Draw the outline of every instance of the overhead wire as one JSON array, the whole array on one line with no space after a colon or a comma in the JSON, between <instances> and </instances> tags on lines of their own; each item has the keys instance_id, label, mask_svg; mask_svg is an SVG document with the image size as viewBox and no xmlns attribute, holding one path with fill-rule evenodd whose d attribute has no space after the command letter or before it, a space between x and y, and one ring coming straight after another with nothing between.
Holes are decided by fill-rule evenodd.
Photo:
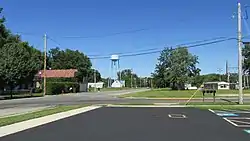
<instances>
[{"instance_id":1,"label":"overhead wire","mask_svg":"<svg viewBox=\"0 0 250 141\"><path fill-rule=\"evenodd\" d=\"M172 49L183 48L190 48L199 47L212 44L223 42L231 40L237 40L237 38L233 37L228 38L224 39L213 41L203 43L199 41L198 43L200 44L195 44L187 46L187 44L182 44L175 46L176 47ZM140 53L127 54L121 55L118 57L127 57L138 56L150 54L153 54L162 52L165 49L163 48L153 51ZM102 56L98 57L92 57L89 59L106 59L111 57L109 56ZM180 47L180 45L184 46L185 47Z\"/></svg>"},{"instance_id":2,"label":"overhead wire","mask_svg":"<svg viewBox=\"0 0 250 141\"><path fill-rule=\"evenodd\" d=\"M127 31L112 33L104 35L100 35L86 36L63 36L59 38L64 38L77 39L81 39L96 38L101 38L113 36L124 34L136 33L139 32L143 31L150 30L150 28L141 28L143 29L139 29Z\"/></svg>"},{"instance_id":3,"label":"overhead wire","mask_svg":"<svg viewBox=\"0 0 250 141\"><path fill-rule=\"evenodd\" d=\"M101 54L97 55L89 55L87 56L94 57L100 56L111 55L115 54L117 55L130 54L128 53L141 52L149 51L158 50L162 48L148 48L150 49L138 50L126 52L120 52L114 53L116 52L112 53L106 54L99 55ZM210 41L222 39L225 39L229 37L225 37L225 36L223 37L216 37L208 39L196 41L189 42L175 45L173 46L180 46L194 44L205 42Z\"/></svg>"}]
</instances>

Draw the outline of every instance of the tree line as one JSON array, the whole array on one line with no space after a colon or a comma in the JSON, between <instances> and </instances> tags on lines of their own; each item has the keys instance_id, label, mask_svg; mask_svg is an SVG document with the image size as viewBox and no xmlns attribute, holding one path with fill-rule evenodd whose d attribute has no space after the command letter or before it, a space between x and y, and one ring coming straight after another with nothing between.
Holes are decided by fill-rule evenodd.
<instances>
[{"instance_id":1,"label":"tree line","mask_svg":"<svg viewBox=\"0 0 250 141\"><path fill-rule=\"evenodd\" d=\"M191 84L194 86L200 87L203 82L220 81L227 81L227 76L226 74L220 75L222 74L210 74L202 75L200 74L201 70L201 69L197 67L198 62L198 56L191 54L186 47L179 47L174 49L172 48L165 48L161 53L158 59L158 63L156 65L154 73L152 73L152 75L154 83L154 87L161 88L171 87L173 89L183 89L185 88L185 84ZM244 60L243 69L245 73L249 74L250 70L250 48L249 44L244 46L243 51ZM230 83L237 83L238 81L238 74L236 73L231 73L230 76Z\"/></svg>"},{"instance_id":2,"label":"tree line","mask_svg":"<svg viewBox=\"0 0 250 141\"><path fill-rule=\"evenodd\" d=\"M7 87L11 90L18 85L30 83L33 81L35 76L43 67L44 52L42 52L31 45L27 41L22 41L21 36L14 34L7 28L5 24L6 20L2 13L3 8L0 8L0 68L0 86L2 90ZM49 50L47 58L47 69L77 69L78 71L76 77L76 81L81 82L84 77L88 78L88 82L93 82L93 74L95 70L91 68L92 64L89 58L83 53L77 50L72 50L68 49L64 50L60 50L59 48L53 48ZM96 75L97 81L101 81L101 75L96 69Z\"/></svg>"}]
</instances>

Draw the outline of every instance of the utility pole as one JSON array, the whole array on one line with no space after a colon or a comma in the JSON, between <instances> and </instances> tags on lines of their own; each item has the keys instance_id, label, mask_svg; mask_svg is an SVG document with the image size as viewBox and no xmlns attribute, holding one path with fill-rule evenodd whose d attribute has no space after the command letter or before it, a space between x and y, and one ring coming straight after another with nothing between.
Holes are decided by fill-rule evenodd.
<instances>
[{"instance_id":1,"label":"utility pole","mask_svg":"<svg viewBox=\"0 0 250 141\"><path fill-rule=\"evenodd\" d=\"M94 83L95 85L94 90L96 93L96 69L94 69Z\"/></svg>"},{"instance_id":2,"label":"utility pole","mask_svg":"<svg viewBox=\"0 0 250 141\"><path fill-rule=\"evenodd\" d=\"M151 89L153 89L153 79L151 77Z\"/></svg>"},{"instance_id":3,"label":"utility pole","mask_svg":"<svg viewBox=\"0 0 250 141\"><path fill-rule=\"evenodd\" d=\"M242 82L242 49L241 45L242 41L242 22L241 9L241 5L242 4L238 3L238 71L239 79L238 77L239 81L239 104L243 104L243 97Z\"/></svg>"},{"instance_id":4,"label":"utility pole","mask_svg":"<svg viewBox=\"0 0 250 141\"><path fill-rule=\"evenodd\" d=\"M248 78L249 77L247 73L246 75L246 87L248 88L249 87L249 83Z\"/></svg>"},{"instance_id":5,"label":"utility pole","mask_svg":"<svg viewBox=\"0 0 250 141\"><path fill-rule=\"evenodd\" d=\"M134 80L135 84L135 88L137 88L137 80L135 76Z\"/></svg>"},{"instance_id":6,"label":"utility pole","mask_svg":"<svg viewBox=\"0 0 250 141\"><path fill-rule=\"evenodd\" d=\"M223 70L224 69L218 68L217 70L219 73L219 80L222 81L222 78L221 73Z\"/></svg>"},{"instance_id":7,"label":"utility pole","mask_svg":"<svg viewBox=\"0 0 250 141\"><path fill-rule=\"evenodd\" d=\"M142 87L141 82L141 77L139 78L140 82L140 89Z\"/></svg>"},{"instance_id":8,"label":"utility pole","mask_svg":"<svg viewBox=\"0 0 250 141\"><path fill-rule=\"evenodd\" d=\"M96 92L96 68L94 66L94 75L93 73L94 77L93 75L94 81L94 92ZM96 63L95 62L95 59L93 59L93 67Z\"/></svg>"},{"instance_id":9,"label":"utility pole","mask_svg":"<svg viewBox=\"0 0 250 141\"><path fill-rule=\"evenodd\" d=\"M47 95L46 94L46 69L47 65L46 67L47 60L46 62L47 58L47 52L46 54L47 50L47 36L45 33L44 38L44 73L43 71L44 75L44 89L43 96Z\"/></svg>"},{"instance_id":10,"label":"utility pole","mask_svg":"<svg viewBox=\"0 0 250 141\"><path fill-rule=\"evenodd\" d=\"M229 68L228 61L226 61L226 72L227 78L227 82L230 83L230 75Z\"/></svg>"},{"instance_id":11,"label":"utility pole","mask_svg":"<svg viewBox=\"0 0 250 141\"><path fill-rule=\"evenodd\" d=\"M133 76L132 72L132 68L131 71L131 79L130 77L131 81L131 88L133 88L133 78L132 74Z\"/></svg>"}]
</instances>

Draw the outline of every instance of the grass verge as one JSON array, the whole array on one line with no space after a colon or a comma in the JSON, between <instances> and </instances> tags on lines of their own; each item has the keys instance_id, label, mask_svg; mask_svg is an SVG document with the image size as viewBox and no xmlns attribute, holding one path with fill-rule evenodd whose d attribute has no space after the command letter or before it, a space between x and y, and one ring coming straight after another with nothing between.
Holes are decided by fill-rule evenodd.
<instances>
[{"instance_id":1,"label":"grass verge","mask_svg":"<svg viewBox=\"0 0 250 141\"><path fill-rule=\"evenodd\" d=\"M156 90L152 90L143 92L139 92L128 94L123 95L119 96L122 98L129 97L137 97L154 98L188 98L192 96L196 91L197 90L183 90L177 91L179 90L160 89L154 89ZM239 92L236 90L218 90L216 94L219 94L223 96L223 94L236 94ZM202 92L198 91L194 97L195 98L202 98ZM250 90L244 90L243 93L248 94L250 94ZM212 94L206 94L205 97L212 97Z\"/></svg>"},{"instance_id":2,"label":"grass verge","mask_svg":"<svg viewBox=\"0 0 250 141\"><path fill-rule=\"evenodd\" d=\"M200 108L198 109L203 109L208 110L206 109L219 110L250 110L250 105L191 105L188 107Z\"/></svg>"},{"instance_id":3,"label":"grass verge","mask_svg":"<svg viewBox=\"0 0 250 141\"><path fill-rule=\"evenodd\" d=\"M4 126L28 120L41 117L54 114L67 111L83 107L87 106L89 105L68 105L66 106L57 106L52 108L48 108L43 110L29 113L15 116L7 117L0 118L0 127L3 126Z\"/></svg>"},{"instance_id":4,"label":"grass verge","mask_svg":"<svg viewBox=\"0 0 250 141\"><path fill-rule=\"evenodd\" d=\"M5 100L9 99L14 99L27 98L38 97L42 97L43 95L43 93L34 93L32 94L27 93L23 94L14 94L13 93L12 98L11 97L11 95L5 95L4 94L3 99L7 99Z\"/></svg>"}]
</instances>

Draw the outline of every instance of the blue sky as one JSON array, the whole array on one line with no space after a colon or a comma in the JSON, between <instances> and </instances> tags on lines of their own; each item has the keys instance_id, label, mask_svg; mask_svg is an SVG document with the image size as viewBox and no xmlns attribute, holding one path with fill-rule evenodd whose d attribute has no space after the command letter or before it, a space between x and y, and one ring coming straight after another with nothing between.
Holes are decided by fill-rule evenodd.
<instances>
[{"instance_id":1,"label":"blue sky","mask_svg":"<svg viewBox=\"0 0 250 141\"><path fill-rule=\"evenodd\" d=\"M39 49L43 50L43 40L41 36L45 33L50 37L60 43L62 49L68 48L81 51L88 55L99 54L108 54L116 52L127 52L153 48L162 48L166 46L172 46L177 44L223 36L237 36L237 20L232 18L232 14L237 11L237 0L190 0L186 1L182 0L108 0L73 0L69 1L55 0L44 0L40 1L28 0L23 0L19 3L15 0L0 0L0 7L5 8L3 13L7 19L6 25L14 32L18 32L31 33L36 35L29 35L23 34L22 38L28 41ZM202 47L190 49L190 52L199 56L199 66L203 74L217 72L217 68L225 68L225 61L229 60L229 65L233 67L237 66L237 41L228 41L222 43L210 45ZM121 68L132 68L140 76L149 76L154 70L159 54L148 55L124 58L120 59ZM110 76L110 60L106 59L102 60L96 60L93 65L105 77ZM148 29L143 31L127 34L123 34L99 38L71 39L61 37L70 36L87 36L85 37L108 35L113 33L130 31L139 29ZM52 48L59 45L49 40L48 43L48 48ZM247 0L241 0L242 5L250 4ZM243 23L243 33L247 34L245 27ZM235 72L237 70L230 70Z\"/></svg>"}]
</instances>

